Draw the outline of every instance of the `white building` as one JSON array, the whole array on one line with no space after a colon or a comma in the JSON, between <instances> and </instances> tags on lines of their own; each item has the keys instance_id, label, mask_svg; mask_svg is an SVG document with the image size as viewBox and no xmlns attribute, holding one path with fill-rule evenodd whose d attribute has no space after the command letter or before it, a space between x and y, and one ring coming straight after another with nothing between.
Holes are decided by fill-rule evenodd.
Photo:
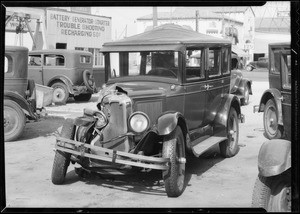
<instances>
[{"instance_id":1,"label":"white building","mask_svg":"<svg viewBox=\"0 0 300 214\"><path fill-rule=\"evenodd\" d=\"M109 17L93 15L90 14L91 9L87 7L51 8L29 8L7 7L7 18L14 17L6 24L5 43L7 45L18 45L28 47L29 50L36 49L62 49L85 50L94 54L94 67L103 66L103 58L99 51L103 44L103 43L111 41L111 18ZM16 35L16 29L20 30Z\"/></svg>"}]
</instances>

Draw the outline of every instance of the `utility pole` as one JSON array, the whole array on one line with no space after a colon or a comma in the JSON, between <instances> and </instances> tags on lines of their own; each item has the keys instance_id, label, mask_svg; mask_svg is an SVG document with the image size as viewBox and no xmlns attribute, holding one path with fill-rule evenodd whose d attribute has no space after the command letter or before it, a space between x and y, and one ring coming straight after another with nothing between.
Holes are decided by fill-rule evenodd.
<instances>
[{"instance_id":1,"label":"utility pole","mask_svg":"<svg viewBox=\"0 0 300 214\"><path fill-rule=\"evenodd\" d=\"M153 28L157 26L157 7L153 7Z\"/></svg>"},{"instance_id":2,"label":"utility pole","mask_svg":"<svg viewBox=\"0 0 300 214\"><path fill-rule=\"evenodd\" d=\"M195 19L196 23L196 32L199 32L198 26L199 12L200 11L196 10L196 21Z\"/></svg>"}]
</instances>

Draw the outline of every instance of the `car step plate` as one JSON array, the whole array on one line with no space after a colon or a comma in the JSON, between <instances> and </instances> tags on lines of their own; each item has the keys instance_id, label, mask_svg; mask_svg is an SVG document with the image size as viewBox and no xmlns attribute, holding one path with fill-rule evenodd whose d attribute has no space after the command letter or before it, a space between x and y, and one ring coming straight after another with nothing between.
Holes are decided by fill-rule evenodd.
<instances>
[{"instance_id":1,"label":"car step plate","mask_svg":"<svg viewBox=\"0 0 300 214\"><path fill-rule=\"evenodd\" d=\"M219 137L213 136L208 138L203 141L201 141L194 146L192 148L194 155L198 157L203 153L214 145L223 141L227 139L226 137Z\"/></svg>"}]
</instances>

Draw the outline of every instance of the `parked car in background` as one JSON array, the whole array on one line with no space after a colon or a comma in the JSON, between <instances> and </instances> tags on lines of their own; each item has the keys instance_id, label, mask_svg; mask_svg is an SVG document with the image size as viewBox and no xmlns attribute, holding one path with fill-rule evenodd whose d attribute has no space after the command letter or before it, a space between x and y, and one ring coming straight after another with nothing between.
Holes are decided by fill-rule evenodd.
<instances>
[{"instance_id":1,"label":"parked car in background","mask_svg":"<svg viewBox=\"0 0 300 214\"><path fill-rule=\"evenodd\" d=\"M248 71L252 71L254 69L262 68L266 68L267 70L268 66L269 62L268 61L270 60L266 57L260 57L259 56L258 61L254 61L249 63L249 64L246 65L246 70Z\"/></svg>"},{"instance_id":2,"label":"parked car in background","mask_svg":"<svg viewBox=\"0 0 300 214\"><path fill-rule=\"evenodd\" d=\"M230 78L231 41L217 38L198 33L173 24L158 26L150 31L121 40L104 44L101 50L105 57L105 68L106 86L101 90L97 110L84 109L84 115L63 125L61 136L57 138L56 149L52 172L52 183L57 184L63 183L69 163L80 163L84 170L105 165L133 168L161 170L166 192L169 197L179 197L185 189L185 174L186 158L188 154L198 157L214 145L219 145L221 155L228 158L237 154L239 150L238 142L239 136L239 120L244 121L237 95L229 94ZM200 53L200 60L191 57L195 53ZM212 54L212 59L206 58Z\"/></svg>"},{"instance_id":3,"label":"parked car in background","mask_svg":"<svg viewBox=\"0 0 300 214\"><path fill-rule=\"evenodd\" d=\"M240 57L238 57L238 55L234 53L232 53L231 62L231 74L230 89L230 93L233 94L234 94L239 97L240 100L242 105L248 105L249 103L250 95L252 95L252 81L248 79L243 77L242 70L241 71L242 68L239 62L240 62Z\"/></svg>"},{"instance_id":4,"label":"parked car in background","mask_svg":"<svg viewBox=\"0 0 300 214\"><path fill-rule=\"evenodd\" d=\"M28 69L27 65L28 61L28 49L24 47L12 46L5 46L5 53L4 72L5 76L4 85L4 100L3 104L4 116L4 141L13 141L19 138L23 132L25 125L27 121L37 121L45 112L43 106L37 106L36 86L34 81L28 78Z\"/></svg>"},{"instance_id":5,"label":"parked car in background","mask_svg":"<svg viewBox=\"0 0 300 214\"><path fill-rule=\"evenodd\" d=\"M54 104L65 104L69 97L73 97L76 101L89 101L95 90L92 68L93 65L92 60L92 54L89 52L76 50L54 49L49 50L37 50L29 52L28 71L29 78L33 79L36 83L54 88L53 99Z\"/></svg>"},{"instance_id":6,"label":"parked car in background","mask_svg":"<svg viewBox=\"0 0 300 214\"><path fill-rule=\"evenodd\" d=\"M269 55L270 59L269 72L269 89L264 92L259 105L254 107L254 112L264 112L263 121L266 137L270 140L263 143L258 154L258 168L259 172L253 192L252 203L252 207L262 207L270 212L282 212L291 211L291 103L291 77L292 73L291 64L291 52L290 43L279 43L277 44L269 44Z\"/></svg>"}]
</instances>

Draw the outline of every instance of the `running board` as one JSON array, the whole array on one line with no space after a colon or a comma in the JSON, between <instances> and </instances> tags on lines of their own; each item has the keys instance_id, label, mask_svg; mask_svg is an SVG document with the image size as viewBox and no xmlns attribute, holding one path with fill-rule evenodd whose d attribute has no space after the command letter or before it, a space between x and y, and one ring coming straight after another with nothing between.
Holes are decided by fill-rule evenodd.
<instances>
[{"instance_id":1,"label":"running board","mask_svg":"<svg viewBox=\"0 0 300 214\"><path fill-rule=\"evenodd\" d=\"M196 140L194 144L194 141L193 144L196 145L192 147L192 148L194 155L198 157L207 150L216 144L228 139L225 137L220 137L212 136L202 141L201 142L201 138ZM198 141L200 142L197 142Z\"/></svg>"}]
</instances>

